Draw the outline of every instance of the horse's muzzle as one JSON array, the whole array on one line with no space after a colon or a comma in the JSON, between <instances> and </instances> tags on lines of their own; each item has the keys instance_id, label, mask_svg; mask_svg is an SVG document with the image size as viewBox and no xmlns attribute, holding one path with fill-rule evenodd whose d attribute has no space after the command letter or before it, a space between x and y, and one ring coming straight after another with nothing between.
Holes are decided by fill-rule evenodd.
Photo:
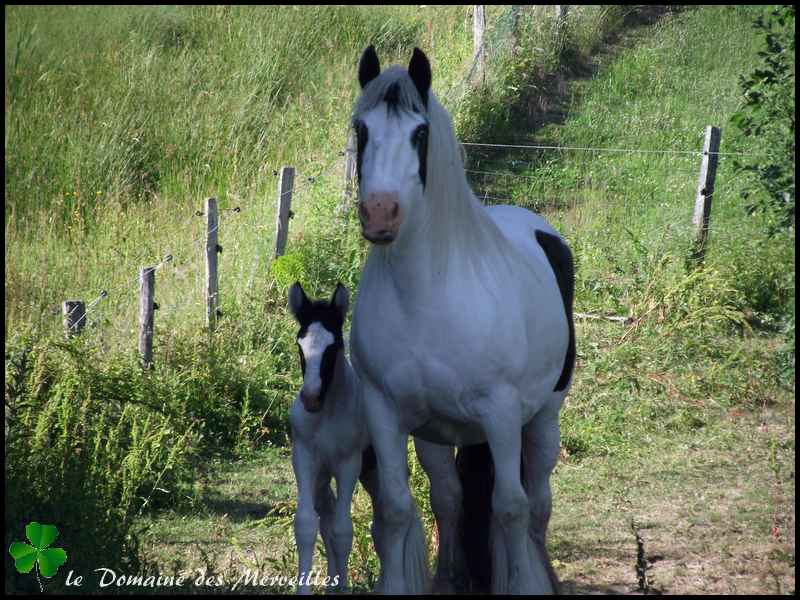
<instances>
[{"instance_id":1,"label":"horse's muzzle","mask_svg":"<svg viewBox=\"0 0 800 600\"><path fill-rule=\"evenodd\" d=\"M369 241L375 244L384 245L391 243L395 238L402 221L402 217L396 193L379 192L370 194L367 199L359 203L359 217L362 227L362 235Z\"/></svg>"}]
</instances>

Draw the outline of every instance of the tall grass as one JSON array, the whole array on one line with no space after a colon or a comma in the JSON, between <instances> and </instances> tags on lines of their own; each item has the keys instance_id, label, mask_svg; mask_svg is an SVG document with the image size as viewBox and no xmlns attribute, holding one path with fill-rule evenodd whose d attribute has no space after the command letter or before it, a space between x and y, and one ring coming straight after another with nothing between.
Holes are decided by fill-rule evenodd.
<instances>
[{"instance_id":1,"label":"tall grass","mask_svg":"<svg viewBox=\"0 0 800 600\"><path fill-rule=\"evenodd\" d=\"M299 278L313 294L341 279L354 289L365 249L353 224L333 217L341 196L340 152L345 146L351 105L358 88L354 70L360 53L369 42L377 46L385 65L407 59L414 44L427 49L439 74L436 85L444 88L457 82L471 45L462 8L339 7L11 7L6 11L5 308L7 399L11 414L7 451L6 540L23 535L28 520L57 524L76 571L106 566L136 570L140 566L133 518L154 507L183 505L182 491L200 462L212 454L247 454L256 443L287 443L285 410L299 383L291 321L284 312L286 286ZM221 323L211 339L202 330L202 219L195 215L206 195L219 197L221 208ZM155 369L142 373L135 355L138 267L157 264L167 253L175 259L158 270ZM286 163L298 169L289 253L281 261L271 262L275 170ZM68 297L96 300L103 289L109 294L89 311L89 325L81 338L63 341L58 303ZM6 590L28 590L29 579L9 572Z\"/></svg>"},{"instance_id":2,"label":"tall grass","mask_svg":"<svg viewBox=\"0 0 800 600\"><path fill-rule=\"evenodd\" d=\"M462 86L472 60L471 24L463 7L9 7L6 11L5 313L7 400L12 406L7 454L6 537L36 519L57 524L84 566L137 564L134 516L156 506L177 506L198 462L214 454L245 455L259 443L287 444L285 410L299 386L293 324L285 310L287 286L300 279L311 295L328 295L337 280L356 290L366 247L353 220L340 214L342 160L360 50L375 42L383 63L404 62L415 44L432 57L435 91L453 111L460 133L486 142L505 138L532 98L542 98L553 70L587 57L624 16L620 8L581 9L563 26L525 16L517 58L497 51L485 87ZM565 232L576 254L578 310L629 314L638 319L622 344L599 332L580 344L577 382L564 419L565 448L574 455L633 445L636 431L695 426L699 417L659 391L647 402L637 400L644 366L667 369L669 378L687 377L686 394L718 395L723 403L741 402L747 385L736 332L748 331L747 308L779 328L794 311L794 250L788 239L765 241L734 201L737 183L720 170L706 270L701 275L684 269L696 160L631 155L572 158L545 153L540 157L512 155L514 180L503 189L519 204L543 209ZM737 106L736 76L753 62L757 48L748 24L753 8L709 8L667 19L634 51L601 72L564 122L536 132L537 138L567 145L694 148L706 124L722 123ZM221 213L220 297L223 316L213 337L202 331L202 218L195 216L205 195L220 199ZM155 369L142 373L135 355L138 267L157 264L168 253L175 258L157 271ZM298 168L288 254L271 261L276 169L285 163ZM58 304L65 298L95 299L102 289L110 294L92 308L85 334L64 342ZM367 514L356 513L364 578L375 570L364 541ZM490 7L489 20L500 43L510 7ZM501 161L469 151L469 161L499 169ZM723 150L748 150L744 142L723 133ZM7 589L23 589L28 580L9 575ZM620 372L599 396L595 377L606 378ZM750 368L762 368L770 354L759 352ZM415 474L416 495L425 497L424 478ZM783 368L793 365L793 338ZM620 399L604 403L611 389Z\"/></svg>"}]
</instances>

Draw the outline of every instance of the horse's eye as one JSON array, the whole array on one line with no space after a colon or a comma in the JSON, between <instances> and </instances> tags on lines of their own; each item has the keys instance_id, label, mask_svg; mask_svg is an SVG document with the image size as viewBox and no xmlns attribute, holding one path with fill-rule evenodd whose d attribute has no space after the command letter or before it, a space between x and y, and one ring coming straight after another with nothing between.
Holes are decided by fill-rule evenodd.
<instances>
[{"instance_id":1,"label":"horse's eye","mask_svg":"<svg viewBox=\"0 0 800 600\"><path fill-rule=\"evenodd\" d=\"M368 137L368 130L365 124L360 120L355 120L353 123L353 129L356 135L357 145L357 149L359 153L362 152L366 145Z\"/></svg>"},{"instance_id":2,"label":"horse's eye","mask_svg":"<svg viewBox=\"0 0 800 600\"><path fill-rule=\"evenodd\" d=\"M428 133L428 127L423 125L417 128L415 138L417 143L423 142L427 139Z\"/></svg>"}]
</instances>

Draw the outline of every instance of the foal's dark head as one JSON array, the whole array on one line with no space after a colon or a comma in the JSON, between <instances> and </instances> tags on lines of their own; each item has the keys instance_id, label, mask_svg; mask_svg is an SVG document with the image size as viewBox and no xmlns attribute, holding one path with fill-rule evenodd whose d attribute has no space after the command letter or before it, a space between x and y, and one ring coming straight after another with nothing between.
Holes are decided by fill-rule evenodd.
<instances>
[{"instance_id":1,"label":"foal's dark head","mask_svg":"<svg viewBox=\"0 0 800 600\"><path fill-rule=\"evenodd\" d=\"M300 284L296 282L289 291L289 308L300 326L297 338L303 375L303 385L299 397L308 412L318 412L322 407L326 394L333 380L338 356L344 345L342 331L347 312L349 300L348 289L339 283L330 301L315 301L309 300Z\"/></svg>"}]
</instances>

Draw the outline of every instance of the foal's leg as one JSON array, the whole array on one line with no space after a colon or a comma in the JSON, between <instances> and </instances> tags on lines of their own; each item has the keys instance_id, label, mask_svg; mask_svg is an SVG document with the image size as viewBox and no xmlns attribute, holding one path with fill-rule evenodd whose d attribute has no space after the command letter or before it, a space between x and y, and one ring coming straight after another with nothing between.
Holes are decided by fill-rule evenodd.
<instances>
[{"instance_id":1,"label":"foal's leg","mask_svg":"<svg viewBox=\"0 0 800 600\"><path fill-rule=\"evenodd\" d=\"M298 491L297 509L294 521L295 538L298 551L299 572L298 593L303 594L310 594L310 587L308 580L312 566L314 548L317 534L318 524L314 495L320 468L318 461L300 440L295 440L292 450L292 463L296 478Z\"/></svg>"},{"instance_id":2,"label":"foal's leg","mask_svg":"<svg viewBox=\"0 0 800 600\"><path fill-rule=\"evenodd\" d=\"M457 474L453 447L436 444L415 437L414 441L417 457L430 482L430 501L437 525L439 537L439 546L433 591L439 593L455 591L455 586L461 579L466 565L458 534L458 522L461 510L462 488Z\"/></svg>"},{"instance_id":3,"label":"foal's leg","mask_svg":"<svg viewBox=\"0 0 800 600\"><path fill-rule=\"evenodd\" d=\"M505 561L499 560L502 549L493 549L496 565L493 571L493 593L551 593L552 589L545 568L539 562L528 534L530 516L528 499L520 479L521 453L521 415L519 394L515 388L501 384L493 390L485 405L486 410L482 417L481 423L484 428L493 458L495 470L495 482L492 497L493 517L501 535L495 544L505 544ZM506 580L506 568L508 589L496 589L501 581Z\"/></svg>"},{"instance_id":4,"label":"foal's leg","mask_svg":"<svg viewBox=\"0 0 800 600\"><path fill-rule=\"evenodd\" d=\"M335 472L337 487L337 494L332 533L333 550L338 578L338 582L334 579L331 583L337 583L339 591L345 591L348 587L348 563L353 541L353 527L351 515L351 504L354 491L361 467L361 453L357 451L337 465Z\"/></svg>"},{"instance_id":5,"label":"foal's leg","mask_svg":"<svg viewBox=\"0 0 800 600\"><path fill-rule=\"evenodd\" d=\"M335 509L336 499L331 488L331 476L327 469L323 469L318 476L315 495L315 509L319 517L319 527L321 536L324 542L328 566L327 569L328 575L332 580L338 571L333 543L333 526L335 514Z\"/></svg>"},{"instance_id":6,"label":"foal's leg","mask_svg":"<svg viewBox=\"0 0 800 600\"><path fill-rule=\"evenodd\" d=\"M359 479L362 485L369 495L373 513L371 532L374 548L382 564L384 560L382 541L383 516L381 511L382 506L379 500L379 488L376 458L373 449L371 445L362 455L362 467Z\"/></svg>"},{"instance_id":7,"label":"foal's leg","mask_svg":"<svg viewBox=\"0 0 800 600\"><path fill-rule=\"evenodd\" d=\"M552 407L546 405L523 429L523 443L525 479L525 486L529 502L531 518L529 528L530 535L536 545L544 563L554 592L558 593L559 583L546 549L546 535L552 507L552 499L550 483L550 476L557 463L560 449L559 403Z\"/></svg>"}]
</instances>

